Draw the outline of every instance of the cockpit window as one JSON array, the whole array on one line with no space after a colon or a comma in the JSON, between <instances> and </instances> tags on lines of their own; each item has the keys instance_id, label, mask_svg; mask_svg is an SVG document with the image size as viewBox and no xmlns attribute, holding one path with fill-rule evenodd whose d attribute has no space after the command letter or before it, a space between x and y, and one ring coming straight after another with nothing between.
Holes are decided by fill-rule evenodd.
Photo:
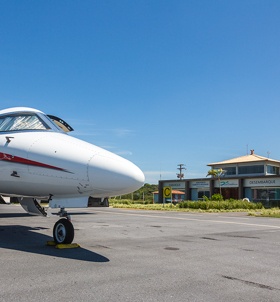
<instances>
[{"instance_id":1,"label":"cockpit window","mask_svg":"<svg viewBox=\"0 0 280 302\"><path fill-rule=\"evenodd\" d=\"M8 115L0 117L0 131L2 132L9 131L30 130L46 130L50 129L37 115L33 114L19 114L17 115Z\"/></svg>"}]
</instances>

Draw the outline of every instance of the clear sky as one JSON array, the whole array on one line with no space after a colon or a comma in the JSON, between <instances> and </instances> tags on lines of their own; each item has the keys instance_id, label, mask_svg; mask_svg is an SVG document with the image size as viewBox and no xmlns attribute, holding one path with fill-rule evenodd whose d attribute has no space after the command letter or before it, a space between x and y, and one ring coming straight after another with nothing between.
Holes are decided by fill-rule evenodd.
<instances>
[{"instance_id":1,"label":"clear sky","mask_svg":"<svg viewBox=\"0 0 280 302\"><path fill-rule=\"evenodd\" d=\"M139 166L146 174L146 182L156 184L159 179L176 179L177 164L186 164L185 178L205 177L208 170L207 164L248 154L246 150L255 149L256 154L280 160L279 118L280 114L280 0L82 0L0 0L0 109L16 106L33 107L65 119L75 130L72 135L105 148L130 160Z\"/></svg>"}]
</instances>

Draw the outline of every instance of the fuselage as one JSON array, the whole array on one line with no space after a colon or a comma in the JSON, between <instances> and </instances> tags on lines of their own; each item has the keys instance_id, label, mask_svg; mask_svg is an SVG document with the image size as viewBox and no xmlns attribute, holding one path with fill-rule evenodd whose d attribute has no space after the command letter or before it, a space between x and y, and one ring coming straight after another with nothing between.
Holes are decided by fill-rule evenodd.
<instances>
[{"instance_id":1,"label":"fuselage","mask_svg":"<svg viewBox=\"0 0 280 302\"><path fill-rule=\"evenodd\" d=\"M40 111L29 108L13 108L0 111L0 195L33 196L37 198L47 198L51 196L56 198L89 196L104 197L122 195L136 190L143 185L145 179L143 173L136 165L125 159L104 149L71 136L63 131L46 115Z\"/></svg>"}]
</instances>

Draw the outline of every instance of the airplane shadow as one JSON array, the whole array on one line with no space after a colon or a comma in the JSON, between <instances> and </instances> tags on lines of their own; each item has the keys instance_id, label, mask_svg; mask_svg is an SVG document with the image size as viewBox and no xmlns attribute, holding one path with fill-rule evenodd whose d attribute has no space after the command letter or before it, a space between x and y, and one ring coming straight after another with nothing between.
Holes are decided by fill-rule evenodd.
<instances>
[{"instance_id":1,"label":"airplane shadow","mask_svg":"<svg viewBox=\"0 0 280 302\"><path fill-rule=\"evenodd\" d=\"M79 212L74 212L68 211L68 213L70 216L79 215L79 216L84 215L96 215L95 213ZM58 211L54 212L56 211L53 211L49 214L52 214L52 216L56 216L58 215Z\"/></svg>"},{"instance_id":2,"label":"airplane shadow","mask_svg":"<svg viewBox=\"0 0 280 302\"><path fill-rule=\"evenodd\" d=\"M101 255L83 248L65 249L56 249L55 247L46 245L46 241L51 241L54 239L51 237L37 232L41 230L47 228L34 228L25 226L17 225L2 225L0 228L0 248L2 248L32 253L62 258L85 261L102 263L100 262L109 262L109 259Z\"/></svg>"},{"instance_id":3,"label":"airplane shadow","mask_svg":"<svg viewBox=\"0 0 280 302\"><path fill-rule=\"evenodd\" d=\"M27 213L23 212L25 213L0 213L0 218L10 218L25 217L30 217L31 215Z\"/></svg>"}]
</instances>

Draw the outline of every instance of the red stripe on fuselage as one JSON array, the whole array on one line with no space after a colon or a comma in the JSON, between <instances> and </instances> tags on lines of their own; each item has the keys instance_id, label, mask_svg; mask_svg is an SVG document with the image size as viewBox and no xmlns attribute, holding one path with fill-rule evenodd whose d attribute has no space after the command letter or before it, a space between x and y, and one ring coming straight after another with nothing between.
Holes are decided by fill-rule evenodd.
<instances>
[{"instance_id":1,"label":"red stripe on fuselage","mask_svg":"<svg viewBox=\"0 0 280 302\"><path fill-rule=\"evenodd\" d=\"M26 165L30 165L44 168L57 170L59 171L68 172L70 171L65 170L65 169L50 165L35 161L20 157L11 155L10 154L2 153L0 151L0 160L7 161L13 163L23 164Z\"/></svg>"}]
</instances>

